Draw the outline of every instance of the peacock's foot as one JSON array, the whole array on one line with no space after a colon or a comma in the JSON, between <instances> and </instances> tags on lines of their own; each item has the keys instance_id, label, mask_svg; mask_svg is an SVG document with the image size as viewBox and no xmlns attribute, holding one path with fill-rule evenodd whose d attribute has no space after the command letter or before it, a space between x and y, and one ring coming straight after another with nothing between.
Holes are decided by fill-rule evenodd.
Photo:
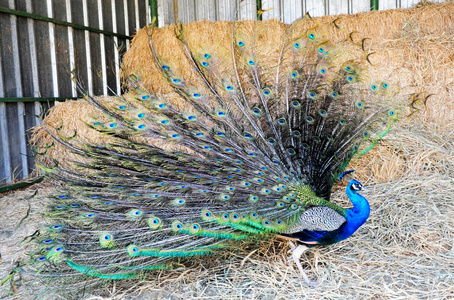
<instances>
[{"instance_id":1,"label":"peacock's foot","mask_svg":"<svg viewBox=\"0 0 454 300\"><path fill-rule=\"evenodd\" d=\"M310 286L310 287L314 287L318 286L321 282L313 281L309 280L309 279L304 271L300 262L300 258L304 252L308 249L306 245L300 245L296 246L295 244L290 241L289 242L291 248L288 252L292 252L292 255L288 257L288 261L289 263L293 261L297 266L306 284Z\"/></svg>"}]
</instances>

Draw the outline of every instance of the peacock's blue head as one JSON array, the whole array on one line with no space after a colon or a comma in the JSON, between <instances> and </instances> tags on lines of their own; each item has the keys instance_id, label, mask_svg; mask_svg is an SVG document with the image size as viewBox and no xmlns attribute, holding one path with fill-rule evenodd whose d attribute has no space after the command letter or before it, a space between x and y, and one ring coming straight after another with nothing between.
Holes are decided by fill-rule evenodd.
<instances>
[{"instance_id":1,"label":"peacock's blue head","mask_svg":"<svg viewBox=\"0 0 454 300\"><path fill-rule=\"evenodd\" d=\"M351 180L348 185L347 188L347 190L349 190L354 193L355 193L362 190L362 185L359 181L355 180Z\"/></svg>"}]
</instances>

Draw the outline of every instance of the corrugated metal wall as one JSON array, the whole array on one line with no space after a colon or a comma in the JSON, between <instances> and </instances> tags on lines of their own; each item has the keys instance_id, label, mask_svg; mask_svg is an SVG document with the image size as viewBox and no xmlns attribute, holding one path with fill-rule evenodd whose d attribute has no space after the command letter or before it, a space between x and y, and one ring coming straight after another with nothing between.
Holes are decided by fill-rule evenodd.
<instances>
[{"instance_id":1,"label":"corrugated metal wall","mask_svg":"<svg viewBox=\"0 0 454 300\"><path fill-rule=\"evenodd\" d=\"M54 102L47 99L76 97L73 83L70 79L70 71L75 68L77 75L92 95L109 95L108 86L116 92L120 91L119 65L121 52L129 48L129 36L150 22L149 0L0 0L0 183L27 177L34 167L28 143L27 130L40 122L35 116L40 114L41 106L45 109L53 106ZM85 26L88 31L68 26L59 21ZM57 21L40 20L40 16L54 19ZM101 29L103 33L91 32L92 29ZM22 98L27 101L19 102L14 98ZM24 16L23 12L32 14L33 17ZM29 98L41 98L39 103Z\"/></svg>"},{"instance_id":2,"label":"corrugated metal wall","mask_svg":"<svg viewBox=\"0 0 454 300\"><path fill-rule=\"evenodd\" d=\"M262 20L275 19L279 19L286 23L290 23L301 17L307 12L314 17L328 15L347 14L351 14L370 11L371 5L371 0L260 0L262 10L271 9L263 13ZM174 5L174 0L158 0L158 20L159 28L174 23L175 19L174 6L178 7L178 14L179 21L185 23L194 21L205 20L217 21L220 20L233 20L235 17L235 0L176 0L178 5ZM249 19L255 20L257 16L257 0L244 0L239 3L238 10L238 19L242 20ZM378 6L379 10L383 10L397 8L408 8L414 6L422 0L378 0ZM435 0L431 2L443 2L443 0Z\"/></svg>"}]
</instances>

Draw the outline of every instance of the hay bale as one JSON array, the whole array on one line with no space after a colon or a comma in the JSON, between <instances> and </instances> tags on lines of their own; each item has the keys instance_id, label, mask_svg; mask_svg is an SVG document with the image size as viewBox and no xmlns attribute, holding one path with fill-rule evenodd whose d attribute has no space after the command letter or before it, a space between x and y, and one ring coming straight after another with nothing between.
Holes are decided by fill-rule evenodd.
<instances>
[{"instance_id":1,"label":"hay bale","mask_svg":"<svg viewBox=\"0 0 454 300\"><path fill-rule=\"evenodd\" d=\"M415 8L368 12L354 15L328 16L313 19L327 38L333 41L344 41L349 32L365 32L370 37L376 54L371 56L374 67L369 74L369 78L379 80L388 74L390 79L403 87L401 95L405 96L417 90L433 94L427 104L427 113L422 116L414 116L411 121L400 122L396 127L401 127L399 134L391 135L376 148L350 165L361 175L360 179L364 181L374 180L384 182L409 174L414 170L412 162L417 161L424 166L424 158L414 153L402 151L403 141L411 142L414 127L441 133L450 133L454 127L454 104L451 100L453 96L454 56L454 2L426 5ZM191 84L204 90L175 35L176 26L170 26L163 28L144 28L138 31L132 42L131 48L125 55L123 61L123 77L133 74L139 76L144 87L155 93L166 97L173 105L184 109L187 105L175 94L162 75L156 69L149 44L149 33L153 30L152 39L159 57L168 63ZM43 123L48 127L63 125L69 136L76 129L80 138L100 142L106 142L108 138L89 128L85 124L91 116L100 117L100 113L83 100L67 102L51 109ZM202 21L185 24L182 31L191 49L204 49L220 55L228 56L232 38L232 22L223 21L215 22ZM257 59L263 67L276 65L276 58L289 26L276 20L256 23L255 31L258 45ZM38 148L42 148L52 143L52 139L42 126L35 129L32 144ZM55 145L49 154L58 161L65 161L68 151L60 145ZM315 23L311 22L300 22L294 31L295 35L303 33ZM251 32L254 23L250 21L236 22L242 32ZM232 67L229 58L216 67L228 72ZM359 33L354 33L354 39L359 40L364 36ZM333 20L343 30L337 30L332 24ZM108 102L113 98L105 97L101 101Z\"/></svg>"}]
</instances>

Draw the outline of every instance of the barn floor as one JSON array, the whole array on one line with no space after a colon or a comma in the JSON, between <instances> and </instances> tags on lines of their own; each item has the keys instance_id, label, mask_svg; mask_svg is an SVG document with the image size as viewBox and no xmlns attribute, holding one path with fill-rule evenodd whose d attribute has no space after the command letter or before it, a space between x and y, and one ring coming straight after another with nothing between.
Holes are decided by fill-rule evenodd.
<instances>
[{"instance_id":1,"label":"barn floor","mask_svg":"<svg viewBox=\"0 0 454 300\"><path fill-rule=\"evenodd\" d=\"M365 185L367 189L363 194L371 203L372 212L368 221L351 238L338 244L323 248L314 249L301 258L309 277L320 282L319 286L312 288L304 284L295 265L286 263L288 247L277 240L263 244L256 248L236 251L196 262L193 266L156 274L140 282L131 281L106 286L96 291L96 296L86 296L90 299L304 299L454 299L454 175L454 144L451 133L442 137L412 131L421 143L405 143L400 150L413 152L419 146L420 161L408 161L414 171L404 177L383 183L374 183L372 179ZM53 187L45 182L26 189L0 196L1 209L0 222L0 252L2 256L0 267L0 277L7 276L17 261L25 258L26 243L20 243L22 238L33 233L42 221L39 214L45 204L29 198L38 188L38 195L45 195ZM32 297L24 289L22 283L18 281L16 299L24 299ZM348 205L344 198L344 191L338 190L333 197L344 205ZM2 299L13 297L5 295L10 284L5 284L0 291ZM17 228L20 221L26 216L30 204L30 216Z\"/></svg>"}]
</instances>

